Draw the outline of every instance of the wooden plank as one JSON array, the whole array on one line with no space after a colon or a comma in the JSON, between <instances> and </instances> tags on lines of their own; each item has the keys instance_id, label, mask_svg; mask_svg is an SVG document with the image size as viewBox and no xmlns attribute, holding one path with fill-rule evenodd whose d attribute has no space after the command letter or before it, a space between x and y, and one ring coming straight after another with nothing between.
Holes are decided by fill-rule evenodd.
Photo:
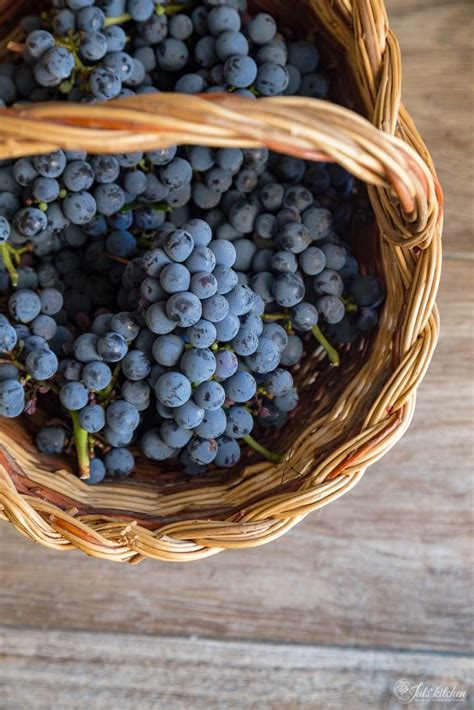
<instances>
[{"instance_id":1,"label":"wooden plank","mask_svg":"<svg viewBox=\"0 0 474 710\"><path fill-rule=\"evenodd\" d=\"M386 4L391 25L401 45L403 65L403 98L432 154L446 195L446 225L444 237L445 248L451 252L472 254L472 227L473 223L472 190L474 175L472 156L474 125L474 100L472 69L474 57L472 41L474 18L471 0L451 0L447 3L439 0L387 0Z\"/></svg>"},{"instance_id":2,"label":"wooden plank","mask_svg":"<svg viewBox=\"0 0 474 710\"><path fill-rule=\"evenodd\" d=\"M261 549L228 552L191 565L177 566L147 562L137 568L101 563L76 553L59 554L34 546L5 524L0 526L0 618L5 625L182 635L348 645L420 648L465 651L472 645L472 559L470 478L473 453L466 426L472 421L472 338L470 320L472 309L472 264L454 260L446 264L440 301L443 324L441 342L430 372L420 392L414 425L399 446L369 472L351 494L313 515L281 540Z\"/></svg>"},{"instance_id":3,"label":"wooden plank","mask_svg":"<svg viewBox=\"0 0 474 710\"><path fill-rule=\"evenodd\" d=\"M0 706L6 710L29 708L49 710L54 707L82 710L87 707L97 710L112 708L139 710L221 708L344 708L359 709L400 707L395 693L401 688L400 681L405 678L412 687L421 683L427 688L444 688L461 694L460 700L448 706L468 708L472 660L464 656L453 656L282 645L271 645L170 638L151 639L146 636L63 632L17 631L0 628ZM421 702L417 707L434 707L437 703Z\"/></svg>"}]
</instances>

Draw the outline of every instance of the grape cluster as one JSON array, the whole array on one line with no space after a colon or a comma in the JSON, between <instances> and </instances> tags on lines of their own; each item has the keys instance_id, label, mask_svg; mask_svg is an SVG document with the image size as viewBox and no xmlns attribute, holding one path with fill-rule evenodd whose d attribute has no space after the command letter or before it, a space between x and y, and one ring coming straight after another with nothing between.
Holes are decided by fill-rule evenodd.
<instances>
[{"instance_id":1,"label":"grape cluster","mask_svg":"<svg viewBox=\"0 0 474 710\"><path fill-rule=\"evenodd\" d=\"M355 209L368 211L351 176L337 166L313 163L259 149L172 146L143 153L89 155L82 151L63 151L0 162L0 302L6 304L0 317L0 416L33 415L43 396L49 410L67 412L63 425L55 418L37 432L36 447L45 455L60 455L75 448L81 475L91 484L132 474L137 455L156 461L178 460L187 475L203 474L210 464L229 469L240 461L243 443L273 462L281 459L254 439L267 427L282 427L298 408L299 394L294 376L315 338L334 365L339 364L338 344L350 343L376 328L386 290L377 276L365 273L351 250L350 227ZM162 90L186 93L230 92L249 97L292 95L325 98L330 87L316 48L310 42L287 40L269 14L248 15L245 0L174 4L149 0L54 0L51 12L22 20L26 38L15 61L0 62L0 105L50 100L97 101Z\"/></svg>"}]
</instances>

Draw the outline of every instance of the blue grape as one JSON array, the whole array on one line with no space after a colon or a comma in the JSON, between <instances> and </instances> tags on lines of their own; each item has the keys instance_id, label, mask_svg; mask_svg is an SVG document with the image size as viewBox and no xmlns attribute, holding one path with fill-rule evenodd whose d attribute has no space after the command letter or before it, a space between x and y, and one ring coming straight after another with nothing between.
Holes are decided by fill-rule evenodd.
<instances>
[{"instance_id":1,"label":"blue grape","mask_svg":"<svg viewBox=\"0 0 474 710\"><path fill-rule=\"evenodd\" d=\"M97 335L101 336L104 335L111 330L111 323L113 316L111 313L107 313L96 316L92 324L92 332Z\"/></svg>"},{"instance_id":2,"label":"blue grape","mask_svg":"<svg viewBox=\"0 0 474 710\"><path fill-rule=\"evenodd\" d=\"M135 464L133 455L126 448L116 448L107 453L104 458L104 463L107 475L114 478L121 478L129 476L133 471Z\"/></svg>"},{"instance_id":3,"label":"blue grape","mask_svg":"<svg viewBox=\"0 0 474 710\"><path fill-rule=\"evenodd\" d=\"M193 252L194 246L194 242L192 236L187 232L179 229L170 233L165 237L163 245L164 251L169 258L176 262L185 262L190 257Z\"/></svg>"},{"instance_id":4,"label":"blue grape","mask_svg":"<svg viewBox=\"0 0 474 710\"><path fill-rule=\"evenodd\" d=\"M382 282L376 276L370 275L365 276L357 276L351 281L350 291L354 300L359 307L375 308L381 305L385 299L386 291Z\"/></svg>"},{"instance_id":5,"label":"blue grape","mask_svg":"<svg viewBox=\"0 0 474 710\"><path fill-rule=\"evenodd\" d=\"M62 207L65 217L74 224L79 225L83 225L90 221L95 216L97 208L96 200L94 198L90 193L83 191L67 195L62 204Z\"/></svg>"},{"instance_id":6,"label":"blue grape","mask_svg":"<svg viewBox=\"0 0 474 710\"><path fill-rule=\"evenodd\" d=\"M174 409L174 420L179 426L187 430L193 430L200 425L204 418L205 413L204 409L197 404L193 400L189 400L188 402Z\"/></svg>"},{"instance_id":7,"label":"blue grape","mask_svg":"<svg viewBox=\"0 0 474 710\"><path fill-rule=\"evenodd\" d=\"M90 477L84 481L89 485L97 485L103 481L105 477L106 473L106 469L104 464L101 459L97 458L93 458L90 462Z\"/></svg>"},{"instance_id":8,"label":"blue grape","mask_svg":"<svg viewBox=\"0 0 474 710\"><path fill-rule=\"evenodd\" d=\"M8 302L9 311L13 318L22 323L28 323L34 320L41 312L41 301L37 294L33 291L28 289L21 289L12 294Z\"/></svg>"},{"instance_id":9,"label":"blue grape","mask_svg":"<svg viewBox=\"0 0 474 710\"><path fill-rule=\"evenodd\" d=\"M110 323L110 330L121 335L130 343L136 339L140 331L140 326L135 315L128 312L120 312L113 316Z\"/></svg>"},{"instance_id":10,"label":"blue grape","mask_svg":"<svg viewBox=\"0 0 474 710\"><path fill-rule=\"evenodd\" d=\"M361 332L369 332L374 329L375 329L378 323L378 314L375 309L366 307L362 307L357 317L357 326Z\"/></svg>"},{"instance_id":11,"label":"blue grape","mask_svg":"<svg viewBox=\"0 0 474 710\"><path fill-rule=\"evenodd\" d=\"M0 382L0 415L9 418L14 418L20 415L23 411L25 404L25 394L23 386L15 379L6 379Z\"/></svg>"},{"instance_id":12,"label":"blue grape","mask_svg":"<svg viewBox=\"0 0 474 710\"><path fill-rule=\"evenodd\" d=\"M123 399L138 408L149 404L150 400L150 386L144 380L134 381L126 379L121 388L121 394Z\"/></svg>"},{"instance_id":13,"label":"blue grape","mask_svg":"<svg viewBox=\"0 0 474 710\"><path fill-rule=\"evenodd\" d=\"M248 41L242 33L237 31L227 30L219 35L216 42L215 49L217 55L221 61L225 61L230 57L237 55L243 56L248 54L249 50Z\"/></svg>"},{"instance_id":14,"label":"blue grape","mask_svg":"<svg viewBox=\"0 0 474 710\"><path fill-rule=\"evenodd\" d=\"M88 404L89 398L88 391L84 385L78 382L68 382L60 388L59 397L61 403L67 410L76 411L83 409Z\"/></svg>"},{"instance_id":15,"label":"blue grape","mask_svg":"<svg viewBox=\"0 0 474 710\"><path fill-rule=\"evenodd\" d=\"M305 286L300 274L284 273L275 280L273 287L273 295L276 302L280 305L287 308L293 307L303 300L305 293Z\"/></svg>"},{"instance_id":16,"label":"blue grape","mask_svg":"<svg viewBox=\"0 0 474 710\"><path fill-rule=\"evenodd\" d=\"M164 267L160 274L160 284L166 293L173 294L188 290L191 283L191 277L190 273L186 267L178 262Z\"/></svg>"},{"instance_id":17,"label":"blue grape","mask_svg":"<svg viewBox=\"0 0 474 710\"><path fill-rule=\"evenodd\" d=\"M35 442L36 446L41 453L51 456L62 454L64 450L66 441L66 435L65 430L59 427L47 426L40 429L35 438Z\"/></svg>"},{"instance_id":18,"label":"blue grape","mask_svg":"<svg viewBox=\"0 0 474 710\"><path fill-rule=\"evenodd\" d=\"M257 350L259 343L259 338L249 327L242 327L236 336L232 341L231 345L237 355L243 357L252 355Z\"/></svg>"},{"instance_id":19,"label":"blue grape","mask_svg":"<svg viewBox=\"0 0 474 710\"><path fill-rule=\"evenodd\" d=\"M160 302L154 303L147 310L145 318L146 324L150 331L158 335L165 335L170 333L175 329L176 325L175 321L170 319L167 314L166 306L166 302Z\"/></svg>"},{"instance_id":20,"label":"blue grape","mask_svg":"<svg viewBox=\"0 0 474 710\"><path fill-rule=\"evenodd\" d=\"M43 338L47 341L52 339L56 333L57 329L57 325L55 320L49 316L40 314L39 316L32 321L30 326L31 330L34 335L39 336Z\"/></svg>"},{"instance_id":21,"label":"blue grape","mask_svg":"<svg viewBox=\"0 0 474 710\"><path fill-rule=\"evenodd\" d=\"M238 277L236 272L230 268L225 266L217 266L213 273L217 286L217 293L221 295L227 294L235 288L238 284Z\"/></svg>"},{"instance_id":22,"label":"blue grape","mask_svg":"<svg viewBox=\"0 0 474 710\"><path fill-rule=\"evenodd\" d=\"M255 379L249 372L243 371L239 371L224 382L224 387L227 397L234 402L241 403L245 403L253 399L256 393L257 387Z\"/></svg>"},{"instance_id":23,"label":"blue grape","mask_svg":"<svg viewBox=\"0 0 474 710\"><path fill-rule=\"evenodd\" d=\"M122 82L120 77L114 70L103 67L96 67L91 73L89 79L89 84L91 92L95 98L102 100L109 100L115 98L120 94L122 87Z\"/></svg>"},{"instance_id":24,"label":"blue grape","mask_svg":"<svg viewBox=\"0 0 474 710\"><path fill-rule=\"evenodd\" d=\"M226 299L228 302L230 311L235 315L240 316L247 314L252 310L254 304L255 298L254 292L247 286L240 284L227 294Z\"/></svg>"},{"instance_id":25,"label":"blue grape","mask_svg":"<svg viewBox=\"0 0 474 710\"><path fill-rule=\"evenodd\" d=\"M214 375L216 368L216 362L213 353L207 349L192 348L184 353L181 359L180 366L183 373L191 382L198 384L210 379Z\"/></svg>"},{"instance_id":26,"label":"blue grape","mask_svg":"<svg viewBox=\"0 0 474 710\"><path fill-rule=\"evenodd\" d=\"M133 443L135 436L135 432L131 430L126 431L122 431L119 433L107 426L101 431L102 435L107 443L111 446L115 448L119 448L126 447Z\"/></svg>"},{"instance_id":27,"label":"blue grape","mask_svg":"<svg viewBox=\"0 0 474 710\"><path fill-rule=\"evenodd\" d=\"M320 274L327 266L325 252L317 247L310 246L299 255L299 263L302 270L305 274L312 276ZM329 269L334 267L328 265Z\"/></svg>"},{"instance_id":28,"label":"blue grape","mask_svg":"<svg viewBox=\"0 0 474 710\"><path fill-rule=\"evenodd\" d=\"M238 173L242 166L243 160L243 154L241 150L237 148L223 148L218 150L216 157L217 163L220 167L231 172L234 176Z\"/></svg>"},{"instance_id":29,"label":"blue grape","mask_svg":"<svg viewBox=\"0 0 474 710\"><path fill-rule=\"evenodd\" d=\"M329 88L329 81L327 75L323 73L315 73L309 74L303 77L299 91L299 95L313 98L322 99L326 98Z\"/></svg>"},{"instance_id":30,"label":"blue grape","mask_svg":"<svg viewBox=\"0 0 474 710\"><path fill-rule=\"evenodd\" d=\"M99 338L97 344L97 349L100 356L107 362L119 362L124 358L128 351L128 347L126 339L122 335L113 332L109 332Z\"/></svg>"},{"instance_id":31,"label":"blue grape","mask_svg":"<svg viewBox=\"0 0 474 710\"><path fill-rule=\"evenodd\" d=\"M27 355L25 363L26 369L29 375L35 380L40 381L51 379L56 373L58 369L58 359L53 351L42 349L40 350L34 350Z\"/></svg>"},{"instance_id":32,"label":"blue grape","mask_svg":"<svg viewBox=\"0 0 474 710\"><path fill-rule=\"evenodd\" d=\"M125 195L121 187L115 183L99 184L94 191L94 198L98 212L106 216L110 216L119 211L123 208L125 201Z\"/></svg>"},{"instance_id":33,"label":"blue grape","mask_svg":"<svg viewBox=\"0 0 474 710\"><path fill-rule=\"evenodd\" d=\"M258 206L245 200L240 200L233 205L229 213L229 221L234 228L239 232L243 234L248 234L253 231L256 218L258 215L259 210ZM235 268L239 268L237 265Z\"/></svg>"},{"instance_id":34,"label":"blue grape","mask_svg":"<svg viewBox=\"0 0 474 710\"><path fill-rule=\"evenodd\" d=\"M217 62L216 47L216 39L208 35L199 39L194 50L194 57L196 62L200 67L207 68L211 68Z\"/></svg>"},{"instance_id":35,"label":"blue grape","mask_svg":"<svg viewBox=\"0 0 474 710\"><path fill-rule=\"evenodd\" d=\"M64 171L63 180L66 188L74 192L78 192L87 191L92 185L94 181L94 171L92 167L88 162L81 160L77 160L68 163Z\"/></svg>"},{"instance_id":36,"label":"blue grape","mask_svg":"<svg viewBox=\"0 0 474 710\"><path fill-rule=\"evenodd\" d=\"M224 296L216 294L202 302L202 317L207 320L215 324L224 320L229 312L229 304L227 300Z\"/></svg>"},{"instance_id":37,"label":"blue grape","mask_svg":"<svg viewBox=\"0 0 474 710\"><path fill-rule=\"evenodd\" d=\"M63 360L60 362L59 371L66 380L71 381L80 381L81 379L82 373L84 366L83 364L71 358L69 359Z\"/></svg>"},{"instance_id":38,"label":"blue grape","mask_svg":"<svg viewBox=\"0 0 474 710\"><path fill-rule=\"evenodd\" d=\"M238 366L238 360L234 353L228 350L220 350L215 353L216 363L216 369L215 376L217 381L223 382L233 376L237 372Z\"/></svg>"},{"instance_id":39,"label":"blue grape","mask_svg":"<svg viewBox=\"0 0 474 710\"><path fill-rule=\"evenodd\" d=\"M180 13L170 18L168 25L168 31L170 36L178 40L185 40L191 37L193 30L193 23L191 18L184 14Z\"/></svg>"},{"instance_id":40,"label":"blue grape","mask_svg":"<svg viewBox=\"0 0 474 710\"><path fill-rule=\"evenodd\" d=\"M276 396L273 402L276 408L281 411L286 413L294 410L298 406L299 400L298 391L293 387L289 392L281 396Z\"/></svg>"},{"instance_id":41,"label":"blue grape","mask_svg":"<svg viewBox=\"0 0 474 710\"><path fill-rule=\"evenodd\" d=\"M295 273L298 268L298 263L296 257L293 253L285 251L279 251L274 254L272 258L271 265L274 272L283 274L288 273ZM303 251L302 257L308 251L311 247L304 252Z\"/></svg>"},{"instance_id":42,"label":"blue grape","mask_svg":"<svg viewBox=\"0 0 474 710\"><path fill-rule=\"evenodd\" d=\"M274 301L273 294L273 289L275 278L273 274L264 271L256 274L250 281L252 290L258 294L266 304L272 303Z\"/></svg>"},{"instance_id":43,"label":"blue grape","mask_svg":"<svg viewBox=\"0 0 474 710\"><path fill-rule=\"evenodd\" d=\"M238 317L230 311L224 319L216 324L216 330L217 340L221 342L228 342L233 340L238 334L240 327L240 322Z\"/></svg>"},{"instance_id":44,"label":"blue grape","mask_svg":"<svg viewBox=\"0 0 474 710\"><path fill-rule=\"evenodd\" d=\"M16 332L12 325L9 324L6 318L0 317L0 354L3 354L12 351L15 347L18 341L18 337Z\"/></svg>"},{"instance_id":45,"label":"blue grape","mask_svg":"<svg viewBox=\"0 0 474 710\"><path fill-rule=\"evenodd\" d=\"M211 273L214 269L216 265L216 259L212 250L207 247L196 247L185 261L185 265L192 274L204 272L205 273Z\"/></svg>"},{"instance_id":46,"label":"blue grape","mask_svg":"<svg viewBox=\"0 0 474 710\"><path fill-rule=\"evenodd\" d=\"M217 439L218 452L215 460L215 464L220 467L227 468L232 468L239 462L241 455L241 451L239 445L236 440L226 436L222 436Z\"/></svg>"},{"instance_id":47,"label":"blue grape","mask_svg":"<svg viewBox=\"0 0 474 710\"><path fill-rule=\"evenodd\" d=\"M187 337L191 345L196 348L210 348L215 342L217 338L217 329L215 325L208 321L201 319L200 321L187 330Z\"/></svg>"},{"instance_id":48,"label":"blue grape","mask_svg":"<svg viewBox=\"0 0 474 710\"><path fill-rule=\"evenodd\" d=\"M239 406L231 406L227 412L227 424L225 432L228 437L235 439L239 439L249 435L253 431L254 423L253 417L249 411L243 407Z\"/></svg>"},{"instance_id":49,"label":"blue grape","mask_svg":"<svg viewBox=\"0 0 474 710\"><path fill-rule=\"evenodd\" d=\"M192 219L185 223L182 228L193 237L194 245L197 247L206 247L212 241L212 231L208 223L200 219Z\"/></svg>"},{"instance_id":50,"label":"blue grape","mask_svg":"<svg viewBox=\"0 0 474 710\"><path fill-rule=\"evenodd\" d=\"M108 387L112 380L112 373L110 368L106 363L100 362L88 362L84 367L82 371L82 381L91 392L98 392Z\"/></svg>"},{"instance_id":51,"label":"blue grape","mask_svg":"<svg viewBox=\"0 0 474 710\"><path fill-rule=\"evenodd\" d=\"M101 184L113 183L119 175L120 171L120 165L116 157L112 155L96 155L91 158L91 165L93 169L95 177L95 181Z\"/></svg>"},{"instance_id":52,"label":"blue grape","mask_svg":"<svg viewBox=\"0 0 474 710\"><path fill-rule=\"evenodd\" d=\"M7 380L19 380L19 372L14 364L8 363L0 364L0 382Z\"/></svg>"},{"instance_id":53,"label":"blue grape","mask_svg":"<svg viewBox=\"0 0 474 710\"><path fill-rule=\"evenodd\" d=\"M132 350L127 354L122 362L122 373L130 380L142 380L147 378L151 371L151 363L147 355L139 350Z\"/></svg>"},{"instance_id":54,"label":"blue grape","mask_svg":"<svg viewBox=\"0 0 474 710\"><path fill-rule=\"evenodd\" d=\"M104 58L108 50L108 45L106 37L101 32L89 32L82 37L79 48L80 54L86 61L97 62Z\"/></svg>"},{"instance_id":55,"label":"blue grape","mask_svg":"<svg viewBox=\"0 0 474 710\"><path fill-rule=\"evenodd\" d=\"M172 37L166 37L158 46L156 52L157 61L159 66L166 71L175 72L184 69L188 61L189 55L189 51L185 43L181 40L175 39Z\"/></svg>"},{"instance_id":56,"label":"blue grape","mask_svg":"<svg viewBox=\"0 0 474 710\"><path fill-rule=\"evenodd\" d=\"M171 296L167 302L166 307L166 313L170 320L182 327L190 327L194 325L200 320L203 313L201 302L192 292L182 292Z\"/></svg>"},{"instance_id":57,"label":"blue grape","mask_svg":"<svg viewBox=\"0 0 474 710\"><path fill-rule=\"evenodd\" d=\"M344 267L347 257L347 250L343 247L336 244L329 243L322 245L321 250L324 254L326 263L326 268L338 271Z\"/></svg>"},{"instance_id":58,"label":"blue grape","mask_svg":"<svg viewBox=\"0 0 474 710\"><path fill-rule=\"evenodd\" d=\"M331 213L327 208L311 207L304 212L302 217L303 223L308 230L312 239L312 240L319 241L328 238L332 232L334 227L333 218Z\"/></svg>"},{"instance_id":59,"label":"blue grape","mask_svg":"<svg viewBox=\"0 0 474 710\"><path fill-rule=\"evenodd\" d=\"M316 324L317 326L319 316L318 311L311 303L301 302L291 309L290 315L291 323L294 329L300 331L310 331Z\"/></svg>"},{"instance_id":60,"label":"blue grape","mask_svg":"<svg viewBox=\"0 0 474 710\"><path fill-rule=\"evenodd\" d=\"M218 382L208 381L200 384L194 393L194 399L198 406L204 410L211 411L221 408L225 404L226 394L224 388Z\"/></svg>"},{"instance_id":61,"label":"blue grape","mask_svg":"<svg viewBox=\"0 0 474 710\"><path fill-rule=\"evenodd\" d=\"M90 434L100 433L105 426L105 411L100 405L96 404L94 405L89 405L80 411L78 415L80 427Z\"/></svg>"},{"instance_id":62,"label":"blue grape","mask_svg":"<svg viewBox=\"0 0 474 710\"><path fill-rule=\"evenodd\" d=\"M344 289L344 283L342 278L338 272L330 269L325 269L314 278L313 285L314 290L317 295L324 295L341 296Z\"/></svg>"},{"instance_id":63,"label":"blue grape","mask_svg":"<svg viewBox=\"0 0 474 710\"><path fill-rule=\"evenodd\" d=\"M195 433L200 437L204 439L215 439L222 435L226 431L227 423L227 418L225 413L221 407L220 409L207 410L201 424L195 429Z\"/></svg>"},{"instance_id":64,"label":"blue grape","mask_svg":"<svg viewBox=\"0 0 474 710\"><path fill-rule=\"evenodd\" d=\"M281 354L281 364L287 367L291 367L299 363L303 356L303 344L301 340L298 336L293 336L289 335L288 338L288 344Z\"/></svg>"},{"instance_id":65,"label":"blue grape","mask_svg":"<svg viewBox=\"0 0 474 710\"><path fill-rule=\"evenodd\" d=\"M53 35L49 32L39 29L28 34L25 40L26 47L30 56L36 59L40 58L44 53L55 46L55 41Z\"/></svg>"},{"instance_id":66,"label":"blue grape","mask_svg":"<svg viewBox=\"0 0 474 710\"><path fill-rule=\"evenodd\" d=\"M168 421L163 422L160 428L160 437L165 444L173 450L173 456L175 451L184 447L187 445L192 437L192 431L179 426L176 422L168 420Z\"/></svg>"},{"instance_id":67,"label":"blue grape","mask_svg":"<svg viewBox=\"0 0 474 710\"><path fill-rule=\"evenodd\" d=\"M108 407L106 411L106 418L107 426L119 434L130 432L135 430L138 426L140 421L140 417L136 407L124 400L114 400Z\"/></svg>"},{"instance_id":68,"label":"blue grape","mask_svg":"<svg viewBox=\"0 0 474 710\"><path fill-rule=\"evenodd\" d=\"M93 333L84 333L75 340L73 348L74 355L77 360L84 363L92 362L101 360L102 358L98 348L99 337Z\"/></svg>"},{"instance_id":69,"label":"blue grape","mask_svg":"<svg viewBox=\"0 0 474 710\"><path fill-rule=\"evenodd\" d=\"M171 407L178 407L184 404L190 399L192 392L191 384L186 376L178 372L168 372L161 376L156 383L156 395L159 401L166 406Z\"/></svg>"},{"instance_id":70,"label":"blue grape","mask_svg":"<svg viewBox=\"0 0 474 710\"><path fill-rule=\"evenodd\" d=\"M209 298L216 294L218 288L218 284L215 276L207 272L198 272L194 273L190 281L190 291L201 300Z\"/></svg>"},{"instance_id":71,"label":"blue grape","mask_svg":"<svg viewBox=\"0 0 474 710\"><path fill-rule=\"evenodd\" d=\"M288 86L289 80L289 75L285 67L272 62L266 62L260 65L255 83L255 86L258 92L264 96L276 96L283 93Z\"/></svg>"},{"instance_id":72,"label":"blue grape","mask_svg":"<svg viewBox=\"0 0 474 710\"><path fill-rule=\"evenodd\" d=\"M187 74L181 77L177 82L174 89L176 93L195 94L202 93L206 87L206 83L204 79L198 74L194 74L190 73L192 74Z\"/></svg>"},{"instance_id":73,"label":"blue grape","mask_svg":"<svg viewBox=\"0 0 474 710\"><path fill-rule=\"evenodd\" d=\"M21 208L16 214L13 224L15 230L22 236L31 239L35 237L46 229L48 225L48 221L45 213L38 209L33 207Z\"/></svg>"},{"instance_id":74,"label":"blue grape","mask_svg":"<svg viewBox=\"0 0 474 710\"><path fill-rule=\"evenodd\" d=\"M284 396L292 390L293 386L293 378L290 372L282 368L278 368L269 374L265 380L264 386L267 392L274 397Z\"/></svg>"},{"instance_id":75,"label":"blue grape","mask_svg":"<svg viewBox=\"0 0 474 710\"><path fill-rule=\"evenodd\" d=\"M241 20L238 11L231 7L220 6L212 9L209 13L207 20L207 25L211 34L217 37L223 32L227 31L238 32L241 27Z\"/></svg>"},{"instance_id":76,"label":"blue grape","mask_svg":"<svg viewBox=\"0 0 474 710\"><path fill-rule=\"evenodd\" d=\"M276 369L280 363L281 357L281 352L277 344L272 339L262 336L259 340L258 346L256 350L253 354L246 358L246 362L253 372L264 374L268 373Z\"/></svg>"},{"instance_id":77,"label":"blue grape","mask_svg":"<svg viewBox=\"0 0 474 710\"><path fill-rule=\"evenodd\" d=\"M184 351L184 342L182 338L176 335L171 334L161 336L156 339L153 345L153 356L157 362L165 367L172 367L178 364Z\"/></svg>"},{"instance_id":78,"label":"blue grape","mask_svg":"<svg viewBox=\"0 0 474 710\"><path fill-rule=\"evenodd\" d=\"M319 312L326 322L330 324L337 324L345 317L345 305L337 296L327 295L319 299L316 304Z\"/></svg>"},{"instance_id":79,"label":"blue grape","mask_svg":"<svg viewBox=\"0 0 474 710\"><path fill-rule=\"evenodd\" d=\"M188 453L192 461L199 465L205 466L213 462L217 456L218 448L216 440L203 439L199 437L193 437L186 450Z\"/></svg>"},{"instance_id":80,"label":"blue grape","mask_svg":"<svg viewBox=\"0 0 474 710\"><path fill-rule=\"evenodd\" d=\"M246 88L252 85L257 77L258 68L254 60L250 56L235 55L230 57L225 61L224 70L224 74L225 82L230 85L237 88Z\"/></svg>"}]
</instances>

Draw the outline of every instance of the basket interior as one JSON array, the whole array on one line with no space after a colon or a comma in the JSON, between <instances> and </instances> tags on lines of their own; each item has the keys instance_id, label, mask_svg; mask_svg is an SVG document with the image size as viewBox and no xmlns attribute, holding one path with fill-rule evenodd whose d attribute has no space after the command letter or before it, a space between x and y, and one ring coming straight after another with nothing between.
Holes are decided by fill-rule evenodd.
<instances>
[{"instance_id":1,"label":"basket interior","mask_svg":"<svg viewBox=\"0 0 474 710\"><path fill-rule=\"evenodd\" d=\"M78 479L73 457L51 458L40 455L33 444L33 433L39 423L59 413L41 411L36 416L2 422L0 461L7 470L18 490L31 493L64 509L76 508L83 515L108 516L118 519L137 519L143 526L153 529L170 522L190 518L222 519L237 516L247 507L318 482L314 477L319 464L341 445L362 429L364 420L387 377L390 362L387 307L382 314L379 330L370 338L362 338L353 345L341 348L341 368L331 368L310 333L305 340L305 357L298 371L292 370L301 395L300 405L282 430L257 430L255 436L269 448L286 454L285 461L279 467L264 461L251 450L244 451L240 466L230 471L215 470L198 479L187 477L173 464L159 465L139 456L135 473L127 481L102 484L91 488ZM259 0L252 3L252 9L268 9L279 21L280 29L293 38L301 38L301 27L310 31L322 53L324 66L331 77L331 100L362 112L360 100L342 49L321 34L317 6L327 0L295 0L290 4L281 0ZM387 282L379 232L363 184L358 184L350 235L343 235L350 242L363 270L378 274ZM359 387L361 371L367 373ZM370 371L370 389L365 385Z\"/></svg>"}]
</instances>

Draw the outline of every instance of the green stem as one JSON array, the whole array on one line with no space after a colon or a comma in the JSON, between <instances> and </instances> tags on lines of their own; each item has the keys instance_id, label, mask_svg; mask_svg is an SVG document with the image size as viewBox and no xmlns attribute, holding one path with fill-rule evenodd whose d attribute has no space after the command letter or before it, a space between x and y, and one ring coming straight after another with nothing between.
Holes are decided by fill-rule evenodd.
<instances>
[{"instance_id":1,"label":"green stem","mask_svg":"<svg viewBox=\"0 0 474 710\"><path fill-rule=\"evenodd\" d=\"M73 424L75 444L81 479L86 480L90 478L90 465L88 439L88 433L80 426L78 414L76 411L69 411Z\"/></svg>"},{"instance_id":2,"label":"green stem","mask_svg":"<svg viewBox=\"0 0 474 710\"><path fill-rule=\"evenodd\" d=\"M265 448L249 435L244 438L245 443L256 451L269 461L273 463L278 464L283 461L283 455L281 454L274 453Z\"/></svg>"},{"instance_id":3,"label":"green stem","mask_svg":"<svg viewBox=\"0 0 474 710\"><path fill-rule=\"evenodd\" d=\"M132 18L130 14L126 13L121 15L113 17L107 17L105 20L104 26L107 27L112 25L123 24L132 20Z\"/></svg>"},{"instance_id":4,"label":"green stem","mask_svg":"<svg viewBox=\"0 0 474 710\"><path fill-rule=\"evenodd\" d=\"M339 355L337 351L329 342L325 337L320 329L318 324L311 329L313 334L316 339L325 350L328 356L330 361L333 366L340 366L340 359Z\"/></svg>"},{"instance_id":5,"label":"green stem","mask_svg":"<svg viewBox=\"0 0 474 710\"><path fill-rule=\"evenodd\" d=\"M0 255L4 265L8 273L9 273L12 284L15 288L18 284L18 274L11 257L11 249L8 244L8 243L4 242L0 244Z\"/></svg>"},{"instance_id":6,"label":"green stem","mask_svg":"<svg viewBox=\"0 0 474 710\"><path fill-rule=\"evenodd\" d=\"M288 315L284 313L279 313L281 314L265 314L262 316L262 320L266 322L273 322L282 320L286 320L288 319Z\"/></svg>"}]
</instances>

